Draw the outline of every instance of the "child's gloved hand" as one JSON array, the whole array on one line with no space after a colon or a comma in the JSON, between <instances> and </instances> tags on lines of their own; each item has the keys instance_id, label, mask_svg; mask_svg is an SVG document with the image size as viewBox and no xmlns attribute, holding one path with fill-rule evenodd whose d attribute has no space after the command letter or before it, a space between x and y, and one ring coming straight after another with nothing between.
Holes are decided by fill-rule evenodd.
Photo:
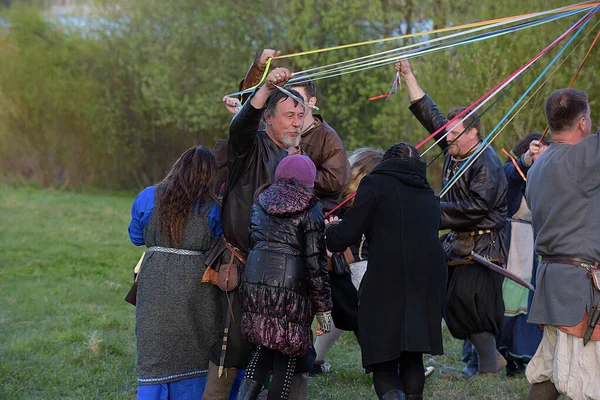
<instances>
[{"instance_id":1,"label":"child's gloved hand","mask_svg":"<svg viewBox=\"0 0 600 400\"><path fill-rule=\"evenodd\" d=\"M331 312L332 311L326 311L328 312L324 312L318 313L316 314L316 318L319 325L319 330L322 334L330 332L332 327L333 323Z\"/></svg>"}]
</instances>

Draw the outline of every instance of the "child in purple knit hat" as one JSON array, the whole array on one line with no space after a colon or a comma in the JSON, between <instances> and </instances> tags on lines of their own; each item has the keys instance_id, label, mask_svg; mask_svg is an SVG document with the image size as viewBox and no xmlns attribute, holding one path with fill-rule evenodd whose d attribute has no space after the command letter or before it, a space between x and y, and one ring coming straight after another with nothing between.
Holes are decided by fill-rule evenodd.
<instances>
[{"instance_id":1,"label":"child in purple knit hat","mask_svg":"<svg viewBox=\"0 0 600 400\"><path fill-rule=\"evenodd\" d=\"M279 163L275 173L275 182L258 194L251 211L249 231L249 253L240 290L242 298L242 312L241 321L243 337L250 342L256 344L257 348L247 368L238 398L255 399L265 383L270 370L274 371L269 389L269 399L308 398L308 356L313 346L311 324L315 315L323 331L328 331L332 325L331 316L332 301L328 275L326 268L327 262L324 238L324 224L322 208L313 191L316 169L309 157L301 155L293 155L285 158Z\"/></svg>"},{"instance_id":2,"label":"child in purple knit hat","mask_svg":"<svg viewBox=\"0 0 600 400\"><path fill-rule=\"evenodd\" d=\"M314 183L316 175L316 168L310 157L303 155L290 155L292 156L285 157L277 166L275 174L275 182L279 181L281 179L294 179L298 181L298 183L310 188L314 187Z\"/></svg>"}]
</instances>

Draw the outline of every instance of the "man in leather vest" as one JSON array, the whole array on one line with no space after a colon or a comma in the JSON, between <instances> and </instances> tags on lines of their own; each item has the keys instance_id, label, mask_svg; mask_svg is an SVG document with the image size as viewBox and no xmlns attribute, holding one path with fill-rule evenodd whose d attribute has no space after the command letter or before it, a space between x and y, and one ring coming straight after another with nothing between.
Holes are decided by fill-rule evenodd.
<instances>
[{"instance_id":1,"label":"man in leather vest","mask_svg":"<svg viewBox=\"0 0 600 400\"><path fill-rule=\"evenodd\" d=\"M439 229L450 229L444 243L448 258L449 276L446 302L445 319L452 335L459 339L468 339L474 346L479 356L479 374L495 374L502 365L498 365L495 337L499 332L503 324L504 305L502 295L502 276L475 263L470 256L471 250L501 265L505 260L504 229L506 218L506 208L505 199L507 183L501 162L492 148L488 147L455 183L441 201L442 223ZM474 114L456 126L450 124L447 137L441 138L447 132L443 129L435 138L445 154L442 181L443 186L453 177L482 141L478 114ZM426 129L432 134L448 121L435 104L420 87L407 61L400 61L395 65L407 85L411 101L410 110ZM458 108L450 111L447 118L451 119L465 109Z\"/></svg>"}]
</instances>

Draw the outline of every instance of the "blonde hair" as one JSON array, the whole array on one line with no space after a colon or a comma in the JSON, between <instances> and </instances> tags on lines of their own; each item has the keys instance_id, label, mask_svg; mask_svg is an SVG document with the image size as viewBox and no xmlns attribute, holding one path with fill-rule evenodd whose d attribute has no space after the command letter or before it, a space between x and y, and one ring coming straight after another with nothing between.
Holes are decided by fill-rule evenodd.
<instances>
[{"instance_id":1,"label":"blonde hair","mask_svg":"<svg viewBox=\"0 0 600 400\"><path fill-rule=\"evenodd\" d=\"M349 155L349 160L351 167L351 178L343 190L343 199L347 198L351 194L356 192L361 181L368 174L379 164L383 157L384 153L382 150L373 148L363 147L355 150ZM346 209L352 205L354 200L353 199L345 204Z\"/></svg>"}]
</instances>

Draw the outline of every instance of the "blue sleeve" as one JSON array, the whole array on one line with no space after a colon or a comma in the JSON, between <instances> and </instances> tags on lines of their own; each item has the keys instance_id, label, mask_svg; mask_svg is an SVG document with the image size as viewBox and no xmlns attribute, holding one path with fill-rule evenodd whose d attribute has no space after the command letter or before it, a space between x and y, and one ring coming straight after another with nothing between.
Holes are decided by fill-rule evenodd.
<instances>
[{"instance_id":1,"label":"blue sleeve","mask_svg":"<svg viewBox=\"0 0 600 400\"><path fill-rule=\"evenodd\" d=\"M221 237L223 234L222 229L222 225L220 215L220 206L215 203L211 209L208 214L208 219L211 231L213 237Z\"/></svg>"},{"instance_id":2,"label":"blue sleeve","mask_svg":"<svg viewBox=\"0 0 600 400\"><path fill-rule=\"evenodd\" d=\"M144 245L143 230L150 220L154 206L155 187L151 186L146 188L138 194L133 203L131 213L131 221L128 228L128 232L132 243L138 246Z\"/></svg>"},{"instance_id":3,"label":"blue sleeve","mask_svg":"<svg viewBox=\"0 0 600 400\"><path fill-rule=\"evenodd\" d=\"M509 160L504 164L503 168L508 181L509 185L511 184L518 179L522 179L518 173L518 172L511 160Z\"/></svg>"},{"instance_id":4,"label":"blue sleeve","mask_svg":"<svg viewBox=\"0 0 600 400\"><path fill-rule=\"evenodd\" d=\"M509 185L520 185L523 183L523 179L519 173L513 162L509 159L504 165L504 169ZM526 166L523 160L523 155L517 159L517 163L524 175L526 175L531 166Z\"/></svg>"}]
</instances>

